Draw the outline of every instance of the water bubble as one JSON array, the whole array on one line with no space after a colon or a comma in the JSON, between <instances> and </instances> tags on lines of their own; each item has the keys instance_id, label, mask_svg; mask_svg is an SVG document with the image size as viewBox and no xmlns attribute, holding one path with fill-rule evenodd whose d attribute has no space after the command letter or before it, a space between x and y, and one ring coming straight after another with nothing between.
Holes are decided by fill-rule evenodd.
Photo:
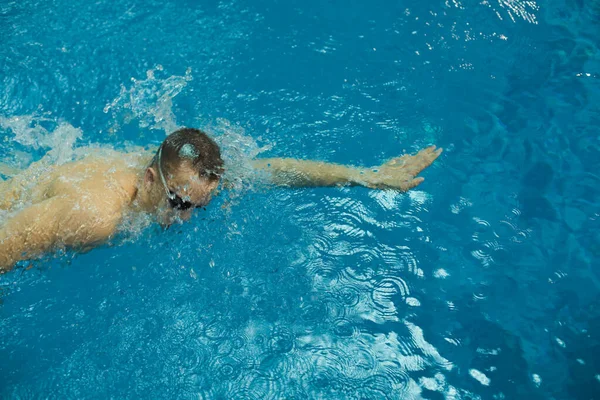
<instances>
[{"instance_id":1,"label":"water bubble","mask_svg":"<svg viewBox=\"0 0 600 400\"><path fill-rule=\"evenodd\" d=\"M219 357L214 360L213 368L217 371L217 374L220 379L227 380L235 380L239 375L241 371L241 366L240 362L236 358L230 357Z\"/></svg>"},{"instance_id":2,"label":"water bubble","mask_svg":"<svg viewBox=\"0 0 600 400\"><path fill-rule=\"evenodd\" d=\"M280 327L273 333L269 340L268 344L270 351L277 353L288 353L294 348L294 344L295 340L293 335L288 329Z\"/></svg>"},{"instance_id":3,"label":"water bubble","mask_svg":"<svg viewBox=\"0 0 600 400\"><path fill-rule=\"evenodd\" d=\"M335 293L336 297L347 307L352 307L358 304L360 300L360 291L352 286L345 286Z\"/></svg>"},{"instance_id":4,"label":"water bubble","mask_svg":"<svg viewBox=\"0 0 600 400\"><path fill-rule=\"evenodd\" d=\"M350 320L342 318L339 318L333 321L334 330L333 331L337 336L342 337L352 337L358 334L358 329L355 324L353 324Z\"/></svg>"}]
</instances>

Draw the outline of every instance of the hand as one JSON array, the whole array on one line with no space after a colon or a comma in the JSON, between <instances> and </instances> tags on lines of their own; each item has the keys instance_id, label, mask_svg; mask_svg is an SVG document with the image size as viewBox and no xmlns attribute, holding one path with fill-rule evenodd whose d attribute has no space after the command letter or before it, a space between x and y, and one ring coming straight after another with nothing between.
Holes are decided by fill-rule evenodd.
<instances>
[{"instance_id":1,"label":"hand","mask_svg":"<svg viewBox=\"0 0 600 400\"><path fill-rule=\"evenodd\" d=\"M365 186L378 189L394 189L404 191L414 188L425 180L421 177L415 178L420 172L433 163L439 156L444 149L438 149L434 146L430 146L420 151L415 155L405 155L395 158L380 166L373 168L363 174L366 175Z\"/></svg>"}]
</instances>

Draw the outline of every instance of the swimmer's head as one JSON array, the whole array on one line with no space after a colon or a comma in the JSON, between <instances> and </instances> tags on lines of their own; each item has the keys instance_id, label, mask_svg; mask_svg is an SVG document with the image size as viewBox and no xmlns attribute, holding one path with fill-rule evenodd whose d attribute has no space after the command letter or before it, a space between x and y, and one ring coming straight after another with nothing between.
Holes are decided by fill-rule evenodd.
<instances>
[{"instance_id":1,"label":"swimmer's head","mask_svg":"<svg viewBox=\"0 0 600 400\"><path fill-rule=\"evenodd\" d=\"M144 176L144 188L146 192L146 196L154 209L161 212L161 219L166 219L166 225L174 218L189 219L194 208L203 207L209 202L213 193L218 186L224 169L218 145L201 130L189 128L183 128L172 133L163 141Z\"/></svg>"}]
</instances>

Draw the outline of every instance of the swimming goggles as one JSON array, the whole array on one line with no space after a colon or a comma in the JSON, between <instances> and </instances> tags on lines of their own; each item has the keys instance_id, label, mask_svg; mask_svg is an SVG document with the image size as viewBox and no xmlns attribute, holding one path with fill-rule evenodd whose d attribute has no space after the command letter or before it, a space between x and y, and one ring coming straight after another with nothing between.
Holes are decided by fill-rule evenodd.
<instances>
[{"instance_id":1,"label":"swimming goggles","mask_svg":"<svg viewBox=\"0 0 600 400\"><path fill-rule=\"evenodd\" d=\"M159 175L163 184L167 197L168 203L170 207L176 210L184 211L193 208L199 208L203 205L196 205L190 202L185 200L175 193L168 188L167 184L162 171L161 161L162 149L162 143L158 151L158 157L157 162Z\"/></svg>"}]
</instances>

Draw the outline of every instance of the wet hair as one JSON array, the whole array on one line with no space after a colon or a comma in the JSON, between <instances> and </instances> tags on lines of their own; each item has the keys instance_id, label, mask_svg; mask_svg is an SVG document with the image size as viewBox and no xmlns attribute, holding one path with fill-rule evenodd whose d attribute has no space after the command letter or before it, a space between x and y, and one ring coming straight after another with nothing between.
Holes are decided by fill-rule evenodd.
<instances>
[{"instance_id":1,"label":"wet hair","mask_svg":"<svg viewBox=\"0 0 600 400\"><path fill-rule=\"evenodd\" d=\"M224 170L219 147L206 133L198 129L190 128L182 128L172 133L164 140L159 149L161 152L161 166L164 171L173 171L184 166L190 167L197 172L199 177L206 178L213 180L218 180L222 174ZM158 162L158 150L152 163L157 166Z\"/></svg>"}]
</instances>

